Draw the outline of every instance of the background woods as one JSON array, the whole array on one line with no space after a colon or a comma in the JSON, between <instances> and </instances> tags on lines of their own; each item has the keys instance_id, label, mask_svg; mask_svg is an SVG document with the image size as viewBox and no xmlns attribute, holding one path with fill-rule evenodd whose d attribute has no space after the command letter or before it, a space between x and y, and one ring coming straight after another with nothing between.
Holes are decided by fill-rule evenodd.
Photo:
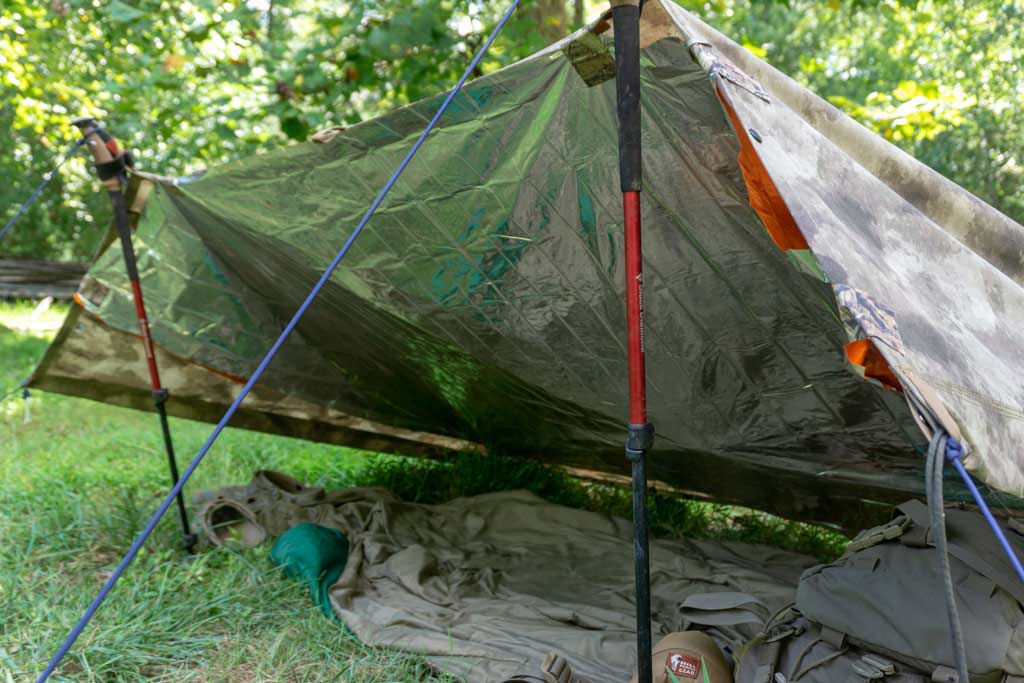
<instances>
[{"instance_id":1,"label":"background woods","mask_svg":"<svg viewBox=\"0 0 1024 683\"><path fill-rule=\"evenodd\" d=\"M472 0L362 0L328 4L314 0L167 1L163 0L5 0L0 9L0 174L0 218L9 217L75 136L67 120L84 112L103 117L135 152L141 168L175 176L300 140L324 126L350 124L450 86L505 4ZM683 5L827 98L866 125L1017 220L1024 221L1024 49L1012 27L1024 26L1024 0L788 0L721 0L706 3L684 0ZM2 247L5 255L87 260L102 236L108 208L104 197L92 193L82 154L66 167ZM483 74L524 56L581 25L605 6L593 0L535 0L527 2L481 66Z\"/></svg>"}]
</instances>

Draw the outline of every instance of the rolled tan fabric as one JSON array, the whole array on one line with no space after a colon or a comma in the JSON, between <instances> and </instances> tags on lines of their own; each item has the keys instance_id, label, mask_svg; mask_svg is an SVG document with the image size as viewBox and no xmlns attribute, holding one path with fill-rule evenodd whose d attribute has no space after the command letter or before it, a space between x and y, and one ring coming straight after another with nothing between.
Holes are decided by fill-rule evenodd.
<instances>
[{"instance_id":1,"label":"rolled tan fabric","mask_svg":"<svg viewBox=\"0 0 1024 683\"><path fill-rule=\"evenodd\" d=\"M200 516L200 523L207 537L214 545L219 546L236 541L247 547L255 547L267 539L266 529L257 521L255 513L245 504L225 498L218 498L207 504Z\"/></svg>"},{"instance_id":2,"label":"rolled tan fabric","mask_svg":"<svg viewBox=\"0 0 1024 683\"><path fill-rule=\"evenodd\" d=\"M299 505L307 505L314 504L324 499L324 491L322 487L310 487L303 484L295 478L281 472L270 470L260 470L254 476L251 486L270 493L274 497Z\"/></svg>"}]
</instances>

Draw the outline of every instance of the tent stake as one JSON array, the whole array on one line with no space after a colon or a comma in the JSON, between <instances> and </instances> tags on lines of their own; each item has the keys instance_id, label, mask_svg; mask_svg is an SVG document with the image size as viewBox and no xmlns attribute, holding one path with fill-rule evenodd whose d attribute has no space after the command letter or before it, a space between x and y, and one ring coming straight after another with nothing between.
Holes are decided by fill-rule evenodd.
<instances>
[{"instance_id":1,"label":"tent stake","mask_svg":"<svg viewBox=\"0 0 1024 683\"><path fill-rule=\"evenodd\" d=\"M73 124L80 129L93 156L98 176L107 190L112 203L115 225L123 251L126 269L131 285L137 319L149 373L153 398L159 417L172 485L178 484L179 474L166 409L169 393L162 385L158 369L140 282L136 257L132 242L130 221L122 189L126 175L126 169L131 166L131 156L119 150L115 140L101 129L93 118L85 117L73 120ZM178 491L177 504L183 536L183 543L187 552L192 553L198 538L191 532L183 493Z\"/></svg>"},{"instance_id":2,"label":"tent stake","mask_svg":"<svg viewBox=\"0 0 1024 683\"><path fill-rule=\"evenodd\" d=\"M625 454L632 466L632 493L636 595L638 683L652 683L652 630L650 596L650 573L647 498L646 452L653 446L654 428L647 420L643 323L642 258L640 192L642 188L640 84L640 46L639 25L641 0L611 0L615 49L617 105L619 132L620 185L623 193L629 395L629 428Z\"/></svg>"}]
</instances>

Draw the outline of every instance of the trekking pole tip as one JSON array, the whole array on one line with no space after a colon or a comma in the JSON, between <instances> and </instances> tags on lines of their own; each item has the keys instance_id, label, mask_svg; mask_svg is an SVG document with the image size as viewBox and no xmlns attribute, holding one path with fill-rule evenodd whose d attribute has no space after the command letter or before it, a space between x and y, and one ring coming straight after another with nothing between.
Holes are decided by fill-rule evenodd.
<instances>
[{"instance_id":1,"label":"trekking pole tip","mask_svg":"<svg viewBox=\"0 0 1024 683\"><path fill-rule=\"evenodd\" d=\"M194 533L186 533L183 537L183 544L186 554L190 556L196 554L199 541L198 536Z\"/></svg>"}]
</instances>

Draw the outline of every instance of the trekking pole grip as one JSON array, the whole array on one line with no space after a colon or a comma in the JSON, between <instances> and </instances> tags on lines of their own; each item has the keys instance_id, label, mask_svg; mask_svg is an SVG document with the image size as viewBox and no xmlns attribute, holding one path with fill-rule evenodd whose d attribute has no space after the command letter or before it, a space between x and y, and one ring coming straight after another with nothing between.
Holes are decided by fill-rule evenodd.
<instances>
[{"instance_id":1,"label":"trekking pole grip","mask_svg":"<svg viewBox=\"0 0 1024 683\"><path fill-rule=\"evenodd\" d=\"M615 46L617 115L619 124L619 155L621 191L633 192L642 190L641 144L640 63L640 45L639 18L642 4L640 0L611 0L612 15Z\"/></svg>"},{"instance_id":2,"label":"trekking pole grip","mask_svg":"<svg viewBox=\"0 0 1024 683\"><path fill-rule=\"evenodd\" d=\"M127 152L120 149L115 139L101 127L96 119L92 117L80 117L73 120L72 124L80 130L94 161L94 168L100 180L109 191L120 190L126 178L127 169L134 166L131 155Z\"/></svg>"}]
</instances>

